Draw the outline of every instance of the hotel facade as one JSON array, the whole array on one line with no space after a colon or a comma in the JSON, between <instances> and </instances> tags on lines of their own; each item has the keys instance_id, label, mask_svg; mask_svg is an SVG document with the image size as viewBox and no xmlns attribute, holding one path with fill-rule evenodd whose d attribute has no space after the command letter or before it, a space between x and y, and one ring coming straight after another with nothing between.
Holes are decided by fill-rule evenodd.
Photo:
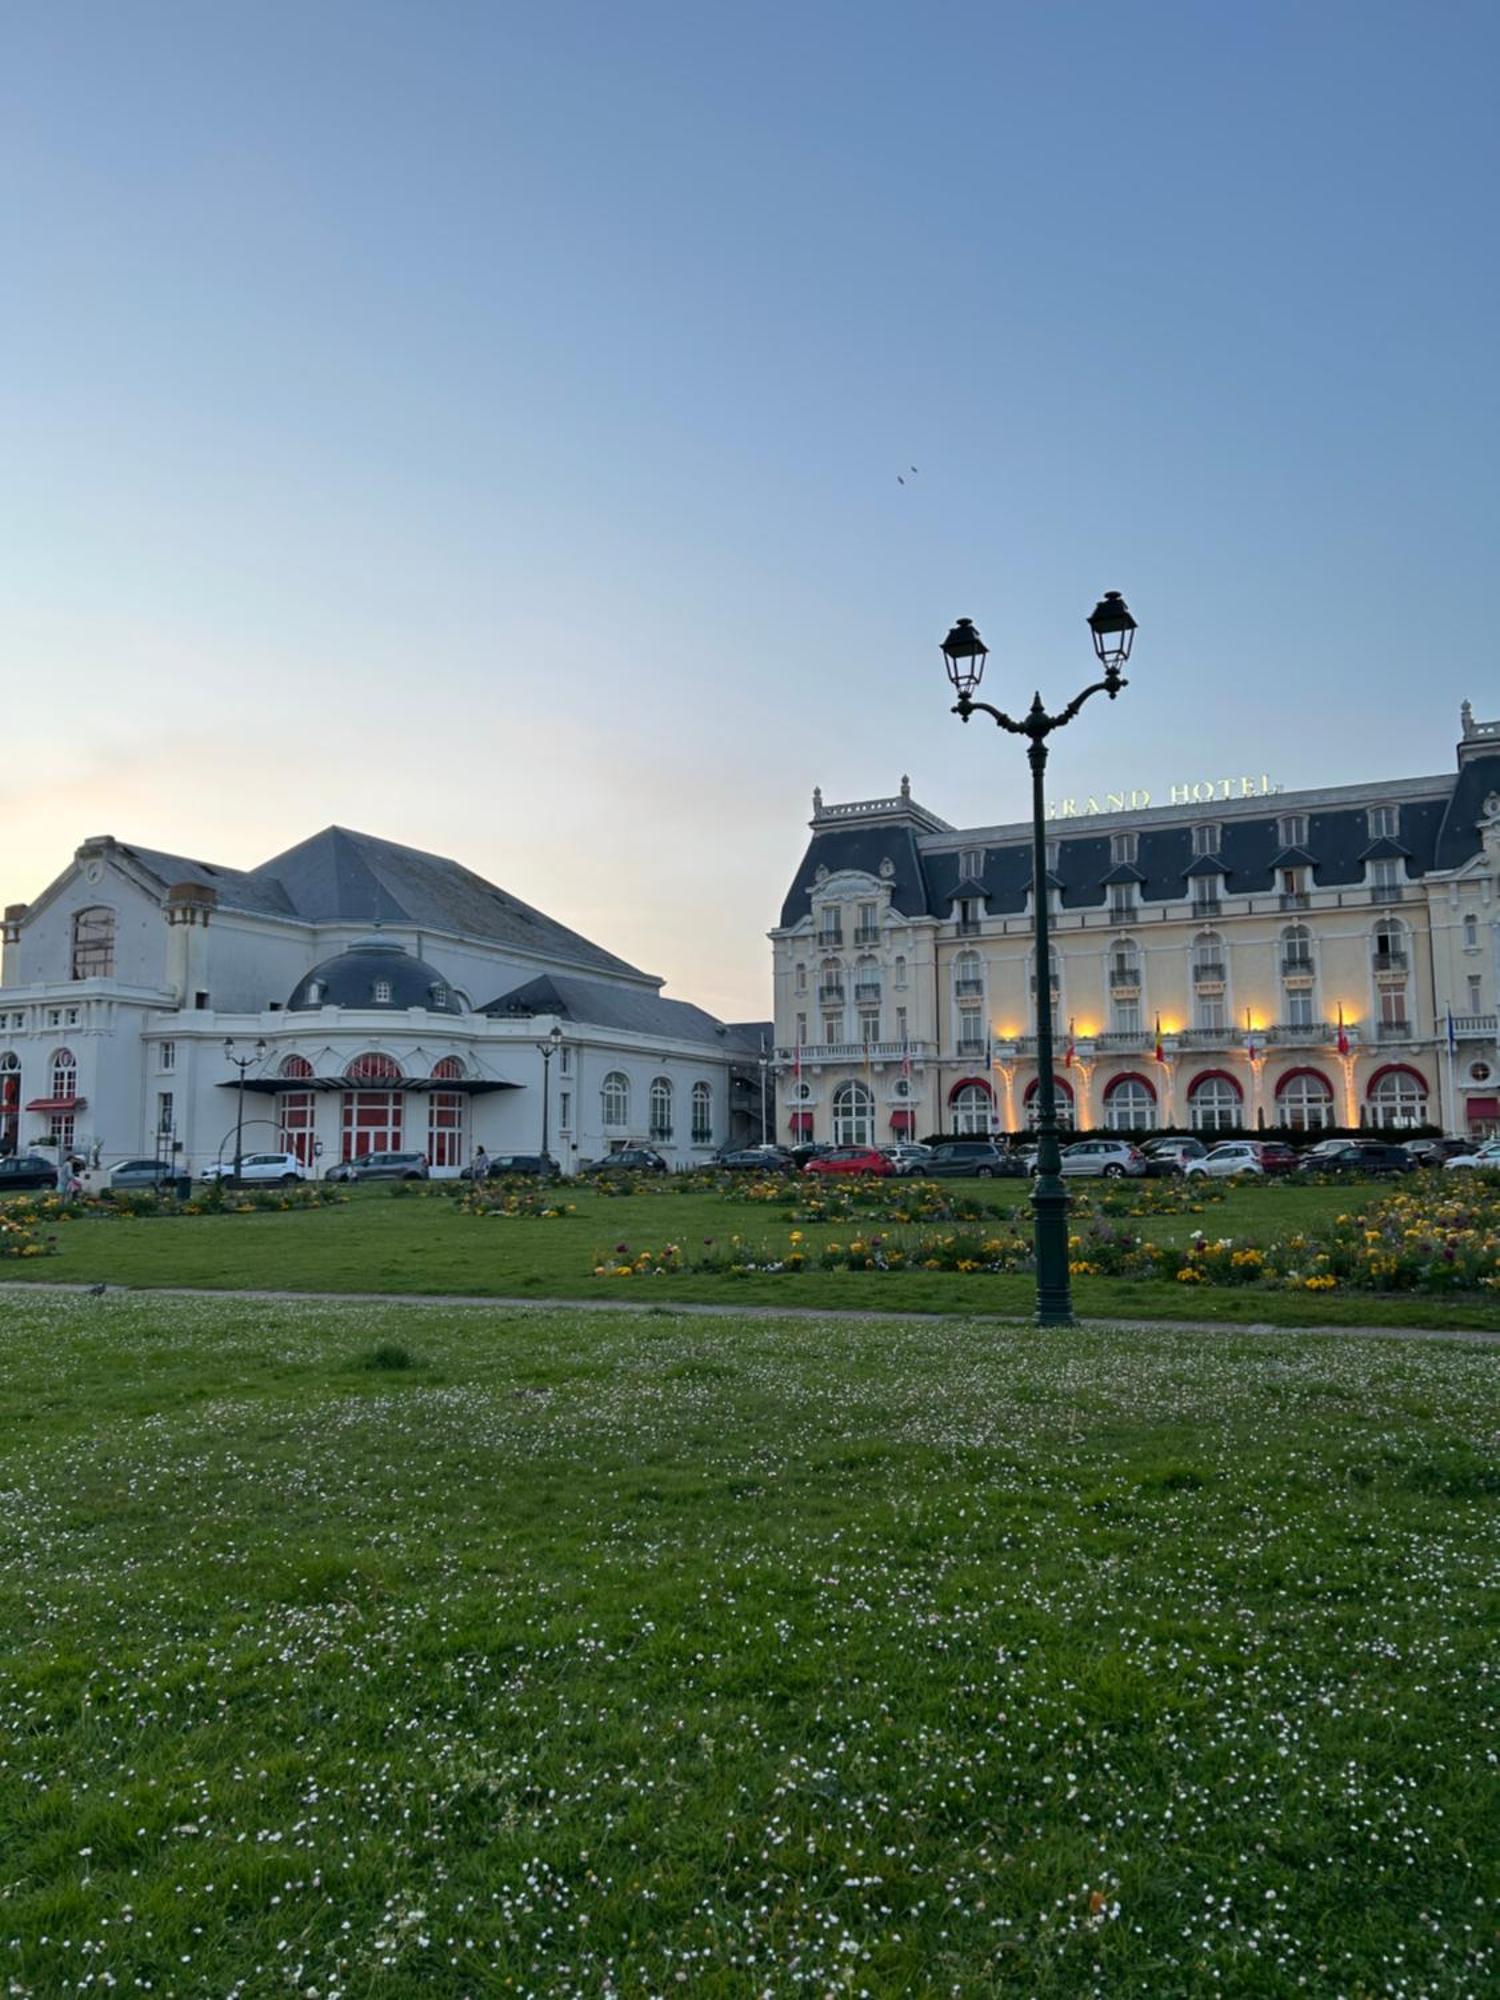
<instances>
[{"instance_id":1,"label":"hotel facade","mask_svg":"<svg viewBox=\"0 0 1500 2000\"><path fill-rule=\"evenodd\" d=\"M251 870L237 870L100 836L83 842L67 870L31 903L6 907L0 1006L0 1151L46 1146L109 1163L134 1155L168 1159L189 1174L243 1152L291 1152L308 1176L375 1150L425 1152L435 1175L456 1175L481 1144L492 1154L548 1150L565 1169L633 1142L654 1145L677 1167L704 1161L722 1142L758 1138L768 1024L731 1025L661 993L661 982L449 859L332 827ZM246 1061L243 1099L231 1054Z\"/></svg>"},{"instance_id":2,"label":"hotel facade","mask_svg":"<svg viewBox=\"0 0 1500 2000\"><path fill-rule=\"evenodd\" d=\"M1052 819L1047 862L1057 1096L1061 1120L1076 1129L1233 1131L1432 1127L1475 1138L1500 1131L1500 722L1477 722L1465 702L1454 771L1440 775L1262 797L1257 786L1196 785L1186 803ZM783 1139L878 1144L910 1134L1017 1132L1035 1119L1037 1080L1031 826L956 829L914 801L905 778L896 797L829 805L815 792L810 841L772 935L779 1127Z\"/></svg>"}]
</instances>

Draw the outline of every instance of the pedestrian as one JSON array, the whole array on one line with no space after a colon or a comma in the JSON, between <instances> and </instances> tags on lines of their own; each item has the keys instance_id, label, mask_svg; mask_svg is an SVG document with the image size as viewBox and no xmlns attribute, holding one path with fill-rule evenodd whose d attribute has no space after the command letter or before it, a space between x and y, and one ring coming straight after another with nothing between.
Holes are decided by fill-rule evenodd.
<instances>
[{"instance_id":1,"label":"pedestrian","mask_svg":"<svg viewBox=\"0 0 1500 2000\"><path fill-rule=\"evenodd\" d=\"M484 1148L481 1144L475 1150L472 1158L471 1169L471 1177L474 1182L479 1182L487 1178L489 1170L489 1158Z\"/></svg>"}]
</instances>

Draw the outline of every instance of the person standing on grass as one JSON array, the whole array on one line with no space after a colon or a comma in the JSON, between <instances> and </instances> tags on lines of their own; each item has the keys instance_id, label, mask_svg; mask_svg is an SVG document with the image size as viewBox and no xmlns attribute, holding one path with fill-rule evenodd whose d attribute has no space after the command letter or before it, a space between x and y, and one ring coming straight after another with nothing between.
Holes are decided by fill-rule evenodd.
<instances>
[{"instance_id":1,"label":"person standing on grass","mask_svg":"<svg viewBox=\"0 0 1500 2000\"><path fill-rule=\"evenodd\" d=\"M489 1167L489 1158L483 1146L479 1145L474 1152L471 1165L471 1178L476 1183L487 1178Z\"/></svg>"}]
</instances>

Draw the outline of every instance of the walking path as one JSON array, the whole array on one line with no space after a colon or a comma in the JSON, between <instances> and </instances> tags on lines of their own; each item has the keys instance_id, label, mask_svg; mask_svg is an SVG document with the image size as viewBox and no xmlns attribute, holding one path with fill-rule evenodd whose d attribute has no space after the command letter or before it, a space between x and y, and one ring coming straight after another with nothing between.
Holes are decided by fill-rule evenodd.
<instances>
[{"instance_id":1,"label":"walking path","mask_svg":"<svg viewBox=\"0 0 1500 2000\"><path fill-rule=\"evenodd\" d=\"M573 1299L454 1294L306 1291L265 1288L238 1289L176 1286L108 1286L40 1281L14 1285L14 1289L97 1296L254 1300L294 1303L356 1303L384 1306L485 1308L498 1311L541 1311L663 1313L711 1318L799 1319L812 1321L851 1320L881 1323L907 1323L916 1320L988 1319L1007 1326L1029 1327L1032 1321L1021 1315L932 1313L912 1311L629 1299ZM1455 1343L1500 1348L1500 1330L1341 1325L1284 1326L1273 1323L1193 1320L1131 1320L1112 1317L1079 1322L1089 1329L1141 1333L1179 1330L1214 1334L1285 1335Z\"/></svg>"}]
</instances>

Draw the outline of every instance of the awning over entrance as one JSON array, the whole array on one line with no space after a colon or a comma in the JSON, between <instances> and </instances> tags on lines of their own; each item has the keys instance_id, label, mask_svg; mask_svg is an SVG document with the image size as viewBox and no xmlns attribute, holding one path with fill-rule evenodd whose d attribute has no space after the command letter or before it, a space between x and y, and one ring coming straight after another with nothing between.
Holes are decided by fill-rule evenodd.
<instances>
[{"instance_id":1,"label":"awning over entrance","mask_svg":"<svg viewBox=\"0 0 1500 2000\"><path fill-rule=\"evenodd\" d=\"M68 1114L87 1108L87 1098L80 1097L67 1097L41 1098L27 1102L25 1109L32 1112Z\"/></svg>"},{"instance_id":2,"label":"awning over entrance","mask_svg":"<svg viewBox=\"0 0 1500 2000\"><path fill-rule=\"evenodd\" d=\"M368 1092L400 1091L418 1094L435 1091L475 1096L503 1090L522 1089L522 1085L504 1080L468 1077L383 1077L361 1080L340 1075L334 1076L245 1078L245 1092L272 1095L317 1091L335 1092L354 1091ZM238 1079L230 1078L221 1081L217 1087L228 1090L238 1090Z\"/></svg>"},{"instance_id":3,"label":"awning over entrance","mask_svg":"<svg viewBox=\"0 0 1500 2000\"><path fill-rule=\"evenodd\" d=\"M1471 1123L1478 1121L1500 1121L1500 1096L1471 1096L1467 1100L1466 1109L1468 1118Z\"/></svg>"}]
</instances>

